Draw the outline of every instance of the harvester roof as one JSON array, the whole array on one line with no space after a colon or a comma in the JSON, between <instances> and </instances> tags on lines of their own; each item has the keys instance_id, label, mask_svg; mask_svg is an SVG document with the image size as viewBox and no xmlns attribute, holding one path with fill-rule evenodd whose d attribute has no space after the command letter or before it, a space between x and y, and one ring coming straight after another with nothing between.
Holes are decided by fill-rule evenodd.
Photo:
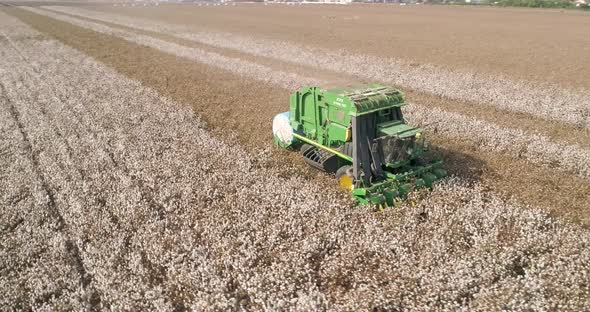
<instances>
[{"instance_id":1,"label":"harvester roof","mask_svg":"<svg viewBox=\"0 0 590 312\"><path fill-rule=\"evenodd\" d=\"M357 85L341 88L328 89L324 92L333 94L338 98L348 100L351 105L350 115L361 115L388 108L395 107L399 107L405 105L404 100L404 96L402 92L391 87L378 84L367 84L365 85Z\"/></svg>"}]
</instances>

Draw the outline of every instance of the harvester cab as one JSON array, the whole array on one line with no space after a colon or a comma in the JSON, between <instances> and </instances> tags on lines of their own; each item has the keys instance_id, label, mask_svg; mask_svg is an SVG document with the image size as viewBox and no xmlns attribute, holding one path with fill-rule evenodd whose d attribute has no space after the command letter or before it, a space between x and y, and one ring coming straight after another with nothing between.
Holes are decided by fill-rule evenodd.
<instances>
[{"instance_id":1,"label":"harvester cab","mask_svg":"<svg viewBox=\"0 0 590 312\"><path fill-rule=\"evenodd\" d=\"M299 148L304 160L311 166L324 171L335 173L339 184L352 192L352 196L360 202L392 206L396 198L402 197L415 188L432 186L433 182L447 175L441 167L441 161L426 163L421 159L428 147L420 129L406 124L400 108L405 105L403 93L390 87L373 84L325 90L318 87L306 87L290 95L290 111L276 115L273 121L273 131L275 143L281 147L292 148Z\"/></svg>"}]
</instances>

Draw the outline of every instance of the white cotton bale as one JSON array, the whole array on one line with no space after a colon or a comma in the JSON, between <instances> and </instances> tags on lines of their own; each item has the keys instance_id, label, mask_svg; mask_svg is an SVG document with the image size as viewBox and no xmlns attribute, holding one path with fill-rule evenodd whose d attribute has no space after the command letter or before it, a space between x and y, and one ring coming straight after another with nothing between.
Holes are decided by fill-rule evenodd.
<instances>
[{"instance_id":1,"label":"white cotton bale","mask_svg":"<svg viewBox=\"0 0 590 312\"><path fill-rule=\"evenodd\" d=\"M278 114L274 117L272 127L273 135L280 145L286 146L290 146L294 141L293 130L290 124L289 119L289 112L284 112Z\"/></svg>"}]
</instances>

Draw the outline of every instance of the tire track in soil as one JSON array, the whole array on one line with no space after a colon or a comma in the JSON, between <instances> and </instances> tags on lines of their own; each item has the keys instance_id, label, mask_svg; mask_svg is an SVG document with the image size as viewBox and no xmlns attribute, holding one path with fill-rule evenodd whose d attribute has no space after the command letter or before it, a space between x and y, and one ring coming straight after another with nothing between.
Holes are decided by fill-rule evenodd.
<instances>
[{"instance_id":1,"label":"tire track in soil","mask_svg":"<svg viewBox=\"0 0 590 312\"><path fill-rule=\"evenodd\" d=\"M72 242L67 224L64 219L56 203L54 194L45 177L40 169L39 160L37 154L33 150L25 128L22 123L18 111L10 99L7 99L7 101L12 117L17 125L23 140L25 149L30 157L34 172L48 199L47 204L50 215L58 222L57 229L63 232L67 238L66 241L66 247L80 278L80 283L84 290L90 289L93 294L89 302L93 308L100 303L100 297L95 296L99 293L91 287L92 277L86 270L83 263L78 246ZM2 92L6 92L2 83L0 81L0 86Z\"/></svg>"},{"instance_id":2,"label":"tire track in soil","mask_svg":"<svg viewBox=\"0 0 590 312\"><path fill-rule=\"evenodd\" d=\"M25 149L30 158L34 173L39 181L41 186L47 197L47 205L49 209L50 216L58 222L57 226L57 230L62 231L66 238L65 244L69 255L80 277L80 284L85 291L90 291L90 296L88 302L93 308L99 305L101 301L100 295L95 288L91 285L93 277L87 271L84 265L80 250L71 237L71 232L67 223L61 213L55 198L55 194L53 190L50 186L47 179L40 168L38 153L33 150L28 134L21 120L19 111L9 97L5 97L12 117L17 125L23 140ZM6 34L0 33L18 54L25 64L30 64L30 62L9 38ZM68 149L69 157L71 157L71 147L58 130L54 128L58 137L65 142ZM3 94L7 94L5 87L0 81L0 87ZM47 117L47 113L41 108L41 114Z\"/></svg>"},{"instance_id":3,"label":"tire track in soil","mask_svg":"<svg viewBox=\"0 0 590 312\"><path fill-rule=\"evenodd\" d=\"M358 253L356 254L353 253L352 255L344 253L337 254L337 257L336 257L332 259L334 265L335 263L334 259L342 261L346 261L348 259L356 259L362 260L360 261L356 262L348 263L351 267L364 267L363 262L366 266L367 262L362 261L364 259L369 258L370 260L370 255L368 256L367 254L373 254L373 252L369 250L366 250L366 254ZM231 295L237 295L236 297L236 301L241 305L240 301L239 303L240 298L244 298L244 301L248 301L249 298L247 293L245 293L242 289L243 285L249 285L248 280L246 280L247 282L246 283L242 282L240 285L240 281L245 281L243 280L245 279L235 279L234 281L233 277L230 279L231 285L228 285L228 291L233 292L235 293ZM431 272L430 268L426 269L422 268L411 268L413 269L409 271L413 274L417 272L415 271L424 272ZM360 281L360 282L364 284L366 280L367 281L373 278L370 276L361 276ZM376 285L387 285L392 286L389 288L399 288L400 284L391 284L382 283ZM389 245L378 245L374 247L378 249L376 250L382 250L389 251L384 247ZM330 276L326 277L326 275L325 275L318 277L328 281L332 278ZM410 289L415 289L416 285L414 284L416 283L413 279L410 284L409 282L410 287L415 287ZM351 220L348 218L342 218L342 220L335 220L337 221L342 221L343 225L347 220L345 219ZM417 286L422 286L422 282L428 282L428 280L424 280L426 281L417 281L419 282ZM385 235L379 235L378 237L374 237L378 240L383 237L385 237ZM333 215L331 213L327 219L332 220ZM360 297L357 297L357 302L359 301L358 299L362 299L364 297L358 296ZM376 271L378 273L382 273L379 275L384 275L388 272L383 273ZM469 220L469 218L463 218L460 220ZM321 250L325 250L325 246L319 249ZM330 259L323 259L323 261L330 261ZM345 274L349 272L346 271L351 271L350 270L344 270ZM376 283L370 283L369 286L370 287ZM461 241L461 237L457 237L459 241ZM184 306L180 305L177 307L181 308ZM263 267L264 270L268 269L267 267ZM440 280L438 277L437 278L432 280ZM349 240L347 241L356 241L353 239ZM519 267L521 272L522 271L522 267ZM370 265L374 264L369 262L369 266ZM269 292L273 292L272 288ZM471 234L467 233L468 237ZM393 261L389 262L392 263L396 263ZM325 270L324 267L322 267L322 270ZM374 288L379 289L379 286ZM452 279L445 279L448 280L454 280ZM326 288L330 286L328 285L327 284ZM358 255L358 258L354 257ZM420 264L425 263L423 262L421 263L417 263ZM350 274L351 277L354 274ZM360 278L355 279L358 281L359 279ZM474 292L478 294L478 291ZM248 309L248 306L244 307ZM403 227L401 230L404 231ZM340 222L335 223L340 224ZM244 294L245 295L240 295L240 294ZM464 298L462 297L457 297L460 298ZM364 214L365 216L368 214ZM362 244L362 240L360 243ZM328 244L328 248L329 250L329 246ZM428 259L424 260L428 261ZM329 266L325 267L329 268ZM364 280L363 282L363 278L365 278ZM412 294L412 292L408 293ZM268 285L267 283L264 284ZM276 300L272 300L275 301L276 303ZM253 308L256 307L255 305ZM300 255L295 256L296 257ZM412 226L407 226L410 227ZM319 253L322 254L324 253ZM471 268L473 267L472 265ZM442 288L445 289L447 288Z\"/></svg>"},{"instance_id":4,"label":"tire track in soil","mask_svg":"<svg viewBox=\"0 0 590 312\"><path fill-rule=\"evenodd\" d=\"M169 42L254 62L273 68L296 73L303 76L311 75L334 84L350 84L356 81L362 81L367 82L372 80L347 73L337 72L331 69L314 66L299 62L289 61L284 57L268 55L240 49L234 46L230 47L217 43L212 43L177 27L164 23L161 30L156 26L145 26L141 20L137 20L138 24L130 24L124 21L110 22L111 18L99 19L93 15L79 13L78 11L70 12L61 7L41 7L42 10L104 25L113 28L153 37ZM402 88L406 93L408 101L427 107L431 107L475 117L482 120L505 127L541 134L548 137L555 143L562 142L578 145L585 148L590 147L590 130L574 126L565 122L551 121L523 112L516 112L490 105L482 105L465 101L451 100L444 97L406 88Z\"/></svg>"},{"instance_id":5,"label":"tire track in soil","mask_svg":"<svg viewBox=\"0 0 590 312\"><path fill-rule=\"evenodd\" d=\"M130 180L132 188L137 188L142 198L156 213L157 219L161 221L165 219L165 207L151 195L155 192L147 186L141 178L131 174L129 167L123 162L117 161L112 151L97 145L92 148L97 151L102 151L109 156L111 163L113 169L120 172ZM67 119L70 123L78 126L76 130L79 134L86 132L96 140L98 140L96 133L103 129L95 126L97 124L83 120L88 114L88 110L82 105L76 106L83 110L74 111L71 106L67 103L65 91L61 92L58 84L51 77L47 77L51 82L53 86L51 89L63 105L69 112ZM83 285L85 289L89 286L92 280L92 276L88 274L84 266L80 251L77 245L73 243L71 239L67 239L66 246L70 252L70 256L76 261L76 266L79 273L83 276ZM101 211L106 212L110 220L117 229L123 229L117 216L107 207L105 201L98 199L95 203L102 208ZM21 58L34 73L36 79L41 82L39 75L39 69L31 65L31 61L27 59L6 34L0 32L3 36L19 54ZM65 139L58 127L54 127L53 129L58 137L64 142L68 153L68 158L75 159L72 147L68 140ZM51 199L52 204L58 214L61 226L67 228L67 224L59 210L52 194ZM159 278L158 285L167 278L165 270L157 269ZM82 181L88 179L85 174L79 167L74 167ZM142 261L147 267L151 268L155 267L147 257L143 256ZM51 119L44 108L41 106L40 111L47 118ZM75 66L75 64L66 59L62 66L70 65ZM61 110L59 117L66 118ZM99 299L94 302L100 305L101 300ZM46 182L44 183L47 188L51 190ZM38 161L35 167L39 170ZM92 127L84 126L82 125L89 125Z\"/></svg>"},{"instance_id":6,"label":"tire track in soil","mask_svg":"<svg viewBox=\"0 0 590 312\"><path fill-rule=\"evenodd\" d=\"M222 70L175 57L157 50L131 43L122 39L98 33L50 18L19 10L13 13L26 23L47 34L94 57L127 76L140 81L162 94L182 103L191 103L193 107L214 130L223 134L225 128L240 129L236 136L239 142L250 147L266 146L270 141L267 124L251 120L270 120L273 113L284 110L284 101L280 100L288 96L288 91L258 82L249 81ZM590 209L587 203L590 186L582 179L552 170L549 176L547 170L504 155L478 151L475 147L434 133L431 137L434 144L440 144L437 151L446 157L449 170L461 176L482 181L507 198L514 196L526 203L542 207L555 214L585 224L590 222L586 214ZM277 167L284 166L285 162L297 163L300 170L305 166L297 153L277 151L271 162L264 165ZM315 178L325 185L335 184L328 177L317 174ZM243 99L244 89L257 95L258 99ZM260 102L265 102L265 111L251 111ZM216 94L213 98L203 99L202 94ZM230 108L227 103L237 103Z\"/></svg>"}]
</instances>

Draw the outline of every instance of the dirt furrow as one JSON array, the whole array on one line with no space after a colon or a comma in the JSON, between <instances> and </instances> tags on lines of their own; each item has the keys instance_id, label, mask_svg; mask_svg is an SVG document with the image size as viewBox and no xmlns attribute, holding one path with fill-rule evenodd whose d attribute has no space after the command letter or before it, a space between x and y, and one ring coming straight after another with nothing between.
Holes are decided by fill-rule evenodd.
<instances>
[{"instance_id":1,"label":"dirt furrow","mask_svg":"<svg viewBox=\"0 0 590 312\"><path fill-rule=\"evenodd\" d=\"M237 135L229 137L256 148L268 146L271 139L267 124L258 120L270 120L274 114L285 109L284 99L289 95L288 91L280 88L273 88L255 81L238 81L235 76L220 73L207 67L163 53L113 38L84 30L51 19L45 20L37 15L26 15L30 13L17 13L29 23L70 45L74 46L96 57L126 74L183 103L190 103L214 129L225 131L229 129L238 130ZM445 158L449 170L464 177L481 181L488 185L497 192L516 197L524 202L543 207L555 214L584 223L588 222L585 213L590 208L587 203L590 187L586 181L571 175L531 165L524 161L503 155L480 151L474 147L472 143L463 141L456 137L439 136L435 134L430 136ZM283 157L289 157L289 163L302 164L296 153L286 153L277 150L278 155L265 164L280 168L287 162ZM216 89L217 101L202 98L202 94L206 93ZM245 89L258 96L246 99L242 96ZM259 106L263 102L268 109L263 111L252 109ZM333 185L328 179L320 177L323 183ZM225 103L235 103L231 108Z\"/></svg>"},{"instance_id":2,"label":"dirt furrow","mask_svg":"<svg viewBox=\"0 0 590 312\"><path fill-rule=\"evenodd\" d=\"M433 109L426 109L422 107L411 106L408 116L410 121L418 121L422 124L435 125L436 128L441 128L449 135L454 135L468 133L464 138L470 140L480 148L502 153L508 152L515 157L526 159L534 163L552 167L560 167L585 177L590 176L590 152L577 146L570 146L551 142L545 137L535 134L530 134L514 129L505 129L482 121L452 113L447 113ZM146 43L145 36L134 37L134 33L85 20L34 9L29 9L41 14L47 14L52 17L105 33L115 35L134 42ZM186 57L186 54L175 51L177 44L161 41L156 44L153 40L147 45L173 54ZM281 75L277 75L277 79L271 82L284 86L285 78ZM293 75L292 79L286 86L293 86L299 83L297 76ZM260 72L254 77L264 77L263 81L271 76L264 72ZM245 68L247 73L251 73L256 70L249 66ZM481 131L482 127L494 130L492 131ZM446 118L441 118L437 112L445 114ZM413 120L415 115L420 116L420 120ZM239 74L243 75L244 71L235 69Z\"/></svg>"},{"instance_id":3,"label":"dirt furrow","mask_svg":"<svg viewBox=\"0 0 590 312\"><path fill-rule=\"evenodd\" d=\"M203 43L196 40L184 39L191 36L181 27L174 27L167 25L160 27L155 27L153 22L148 24L134 22L136 19L121 19L116 16L108 18L99 14L82 14L63 9L56 12L76 18L84 19L111 27L130 31L201 50L217 53L226 56L260 64L283 71L295 73L301 76L312 76L326 83L325 87L375 81L352 76L318 67L299 64L264 56L252 54L229 48L224 48ZM541 118L536 117L529 114L512 112L493 107L477 105L461 101L453 101L426 93L409 90L404 88L408 101L430 108L441 109L447 112L465 114L501 127L517 129L543 136L556 143L561 142L586 148L590 148L590 131L563 123L549 122ZM43 7L51 12L55 7ZM95 19L99 16L103 19Z\"/></svg>"},{"instance_id":4,"label":"dirt furrow","mask_svg":"<svg viewBox=\"0 0 590 312\"><path fill-rule=\"evenodd\" d=\"M90 143L99 145L112 138L114 159L127 165L132 179L142 180L165 210L159 215L132 186L128 176L114 176L112 180L99 178L111 174L103 164L109 160L86 150L89 165L95 161L94 184L83 181L64 181L57 197L69 197L71 214L79 219L75 225L81 229L84 261L92 268L93 284L102 291L102 308L150 310L229 310L233 309L306 310L394 310L482 310L549 306L583 311L589 301L586 280L590 259L586 252L590 239L587 230L551 219L537 209L502 200L479 186L449 179L426 196L417 193L402 206L377 214L366 208L353 206L342 193L264 163L274 156L248 153L227 135L224 141L210 135L191 109L170 101L146 87L148 80L134 81L52 40L38 39L27 46L43 65L62 58L72 60L69 65L40 67L41 74L52 75L57 82L66 80L84 91L67 93L75 98L68 102L48 101L47 109L60 111L60 105L85 105L100 130ZM49 22L38 28L79 47L89 44L84 51L96 56L121 71L124 63L136 72L146 70L159 84L149 83L158 89L166 80L159 70L174 71L188 82L164 93L182 99L179 92L193 86L196 104L212 108L241 97L245 110L265 96L271 99L277 94L272 87L219 72L190 61L174 65L180 59L157 51L41 17L11 12L30 23ZM100 213L104 208L119 212L121 228L116 228ZM244 99L238 91L251 85L259 98ZM58 177L66 174L49 162L39 162ZM36 134L55 126L39 121ZM97 195L104 197L104 205L92 204ZM86 193L70 194L81 183ZM47 155L60 153L58 145L47 150ZM102 185L102 194L91 190ZM186 77L198 77L200 85ZM49 90L42 86L40 98ZM33 104L21 103L28 109Z\"/></svg>"},{"instance_id":5,"label":"dirt furrow","mask_svg":"<svg viewBox=\"0 0 590 312\"><path fill-rule=\"evenodd\" d=\"M184 27L176 27L151 20L127 18L115 15L107 15L77 8L67 7L58 7L53 9L109 21L137 28L171 33L179 37L212 45L244 51L253 54L345 73L364 78L387 82L413 90L431 93L435 95L482 105L491 105L510 111L529 114L549 120L554 120L573 124L587 129L590 125L589 115L590 95L587 90L568 90L560 87L522 81L515 81L499 76L493 76L471 72L450 71L435 66L423 65L414 66L399 60L349 53L345 49L335 52L328 49L298 45L287 42L275 41L218 32L193 32Z\"/></svg>"}]
</instances>

